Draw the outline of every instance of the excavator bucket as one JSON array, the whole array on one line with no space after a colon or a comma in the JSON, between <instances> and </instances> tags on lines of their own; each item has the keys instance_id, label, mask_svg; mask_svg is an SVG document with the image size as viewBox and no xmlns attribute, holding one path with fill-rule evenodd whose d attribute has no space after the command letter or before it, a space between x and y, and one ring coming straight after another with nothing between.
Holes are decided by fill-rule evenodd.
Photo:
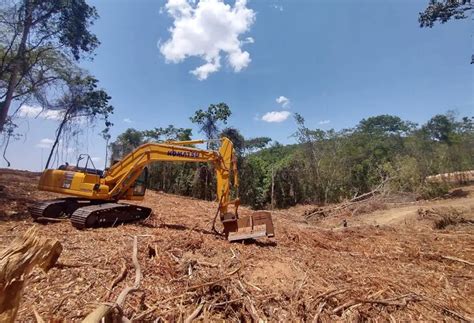
<instances>
[{"instance_id":1,"label":"excavator bucket","mask_svg":"<svg viewBox=\"0 0 474 323\"><path fill-rule=\"evenodd\" d=\"M238 241L250 239L255 239L265 237L274 237L274 228L272 218L270 212L260 211L247 216L237 218L236 214L230 213L225 214L223 219L224 231L229 241Z\"/></svg>"}]
</instances>

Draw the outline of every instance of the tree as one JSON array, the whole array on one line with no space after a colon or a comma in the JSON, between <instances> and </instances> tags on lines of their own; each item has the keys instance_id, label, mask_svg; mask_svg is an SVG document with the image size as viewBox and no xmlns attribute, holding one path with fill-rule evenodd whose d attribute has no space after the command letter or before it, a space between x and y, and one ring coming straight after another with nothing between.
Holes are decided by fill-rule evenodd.
<instances>
[{"instance_id":1,"label":"tree","mask_svg":"<svg viewBox=\"0 0 474 323\"><path fill-rule=\"evenodd\" d=\"M391 134L406 134L413 130L416 126L416 124L410 122L402 121L399 117L390 115L378 115L380 116L369 117L371 118L361 120L357 128L361 131L370 134L388 135Z\"/></svg>"},{"instance_id":2,"label":"tree","mask_svg":"<svg viewBox=\"0 0 474 323\"><path fill-rule=\"evenodd\" d=\"M7 118L10 107L13 101L55 81L56 77L50 78L45 76L45 71L36 67L43 62L45 57L58 56L69 58L73 61L78 61L85 55L91 54L99 43L97 37L88 30L98 16L95 7L91 7L83 0L20 0L22 1L3 2L0 8L0 29L2 33L0 40L0 86L0 131L2 131ZM28 82L33 85L27 93L22 92L27 79L34 77ZM31 73L34 69L39 73ZM55 62L50 60L51 65Z\"/></svg>"},{"instance_id":3,"label":"tree","mask_svg":"<svg viewBox=\"0 0 474 323\"><path fill-rule=\"evenodd\" d=\"M272 141L272 139L268 137L256 137L254 138L246 139L244 143L244 147L248 154L264 148Z\"/></svg>"},{"instance_id":4,"label":"tree","mask_svg":"<svg viewBox=\"0 0 474 323\"><path fill-rule=\"evenodd\" d=\"M430 0L428 7L424 11L419 13L419 19L420 27L433 27L435 22L445 23L451 19L465 19L469 17L469 13L474 7L470 0Z\"/></svg>"},{"instance_id":5,"label":"tree","mask_svg":"<svg viewBox=\"0 0 474 323\"><path fill-rule=\"evenodd\" d=\"M455 122L452 116L444 115L436 115L431 118L423 128L431 139L437 141L447 143L451 143L455 128Z\"/></svg>"},{"instance_id":6,"label":"tree","mask_svg":"<svg viewBox=\"0 0 474 323\"><path fill-rule=\"evenodd\" d=\"M161 128L155 128L152 130L147 130L143 131L143 136L149 141L157 141L155 142L164 141L184 141L191 140L192 134L192 129L188 128L177 128L173 125L169 125L165 128L159 127Z\"/></svg>"},{"instance_id":7,"label":"tree","mask_svg":"<svg viewBox=\"0 0 474 323\"><path fill-rule=\"evenodd\" d=\"M227 104L223 103L211 104L206 111L199 109L195 113L190 119L191 121L199 126L199 131L205 134L207 140L217 139L219 131L219 122L226 124L228 119L231 115L231 111ZM209 188L213 186L208 184L212 181L212 174L210 170L210 166L206 164L199 168L195 177L197 183L199 178L204 179L205 184L203 188L195 191L200 191L205 200L207 199ZM211 149L216 147L216 142L206 142L206 148ZM212 196L211 192L210 196Z\"/></svg>"},{"instance_id":8,"label":"tree","mask_svg":"<svg viewBox=\"0 0 474 323\"><path fill-rule=\"evenodd\" d=\"M62 109L62 119L56 133L56 137L52 147L46 165L47 169L54 152L64 131L74 124L78 124L86 122L90 123L94 122L97 118L102 118L105 124L106 130L103 131L103 136L108 134L108 128L113 125L108 120L109 115L113 113L114 108L109 104L110 96L102 89L98 89L98 80L91 76L87 75L75 75L68 81L68 85L66 91L60 99L54 104L53 108L58 109Z\"/></svg>"},{"instance_id":9,"label":"tree","mask_svg":"<svg viewBox=\"0 0 474 323\"><path fill-rule=\"evenodd\" d=\"M111 151L111 159L112 163L119 160L139 146L144 143L144 137L143 132L132 128L128 128L125 132L119 135L115 141L111 143L110 147Z\"/></svg>"},{"instance_id":10,"label":"tree","mask_svg":"<svg viewBox=\"0 0 474 323\"><path fill-rule=\"evenodd\" d=\"M211 140L212 139L216 139L219 132L219 122L226 124L228 119L231 115L231 111L227 104L223 103L217 104L211 104L205 112L201 109L197 110L194 115L190 119L191 121L199 126L199 131L205 134L207 140ZM208 143L207 148L215 146Z\"/></svg>"},{"instance_id":11,"label":"tree","mask_svg":"<svg viewBox=\"0 0 474 323\"><path fill-rule=\"evenodd\" d=\"M430 0L428 7L424 11L419 13L419 22L421 28L426 27L432 28L437 21L443 24L453 18L457 20L461 19L465 19L469 17L474 7L470 0ZM474 54L471 57L471 64L474 64Z\"/></svg>"},{"instance_id":12,"label":"tree","mask_svg":"<svg viewBox=\"0 0 474 323\"><path fill-rule=\"evenodd\" d=\"M232 127L228 127L224 129L223 129L220 135L220 137L226 137L232 141L235 151L239 157L242 153L245 147L245 140L244 138L238 129Z\"/></svg>"},{"instance_id":13,"label":"tree","mask_svg":"<svg viewBox=\"0 0 474 323\"><path fill-rule=\"evenodd\" d=\"M110 127L106 127L101 131L101 135L102 137L105 141L105 156L104 161L105 167L107 166L108 158L109 146L109 142L111 138L110 129Z\"/></svg>"}]
</instances>

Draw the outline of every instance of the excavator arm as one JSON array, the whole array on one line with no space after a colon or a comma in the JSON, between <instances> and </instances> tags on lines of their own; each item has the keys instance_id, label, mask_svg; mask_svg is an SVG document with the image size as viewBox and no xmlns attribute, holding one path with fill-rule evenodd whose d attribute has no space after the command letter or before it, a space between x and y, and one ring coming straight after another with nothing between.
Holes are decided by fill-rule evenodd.
<instances>
[{"instance_id":1,"label":"excavator arm","mask_svg":"<svg viewBox=\"0 0 474 323\"><path fill-rule=\"evenodd\" d=\"M236 213L239 203L239 199L231 200L231 169L234 175L234 186L238 187L238 178L236 162L232 142L225 137L220 140L221 144L219 151L212 151L199 149L187 146L186 145L205 143L204 140L185 141L181 142L153 143L148 143L139 147L127 155L120 161L115 164L105 173L104 182L110 189L108 193L110 199L133 199L133 191L131 187L142 173L143 169L151 163L159 161L170 162L208 162L213 164L215 169L217 182L217 199L220 203L220 213L225 214L229 205L234 205Z\"/></svg>"},{"instance_id":2,"label":"excavator arm","mask_svg":"<svg viewBox=\"0 0 474 323\"><path fill-rule=\"evenodd\" d=\"M221 144L218 151L198 149L188 145L204 143L204 140L158 143L147 143L140 146L113 165L103 173L91 169L67 166L62 166L58 169L47 169L42 174L39 185L40 190L50 191L73 196L77 199L63 199L60 203L52 202L44 203L32 211L33 217L43 216L46 212L50 218L56 213L72 213L71 220L76 227L84 227L114 223L123 219L123 222L143 218L144 214L149 214L151 209L137 211L132 205L116 204L120 200L143 200L144 191L136 192L135 186L143 172L147 171L146 167L151 163L159 161L166 162L205 162L212 163L216 172L217 186L218 215L224 227L223 231L229 240L241 240L266 236L270 237L274 236L274 232L271 214L267 212L257 212L249 216L239 217L238 208L240 203L238 198L231 199L231 175L233 174L233 186L238 187L238 178L237 165L232 142L224 137L219 140ZM84 203L89 206L83 208Z\"/></svg>"}]
</instances>

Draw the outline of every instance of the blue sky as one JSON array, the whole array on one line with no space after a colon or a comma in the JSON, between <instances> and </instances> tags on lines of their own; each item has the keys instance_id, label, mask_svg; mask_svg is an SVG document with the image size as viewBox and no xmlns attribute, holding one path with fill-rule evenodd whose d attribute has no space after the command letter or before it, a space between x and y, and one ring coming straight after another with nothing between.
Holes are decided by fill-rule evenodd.
<instances>
[{"instance_id":1,"label":"blue sky","mask_svg":"<svg viewBox=\"0 0 474 323\"><path fill-rule=\"evenodd\" d=\"M100 17L92 28L102 43L97 50L94 61L81 64L97 77L111 96L115 110L112 133L114 137L130 127L142 130L173 124L178 127L194 127L188 118L199 108L205 108L212 103L226 102L234 112L228 124L239 128L245 137L268 136L282 143L291 143L294 139L290 137L295 130L295 123L290 113L298 112L304 116L310 128L339 129L355 126L362 118L380 114L392 114L422 124L435 114L455 109L461 116L474 114L472 65L468 62L473 51L471 20L455 21L429 29L419 29L418 14L429 0L393 0L383 1L324 0L252 1L246 2L225 1L228 7L219 6L218 0L211 0L208 8L218 15L218 19L230 19L224 28L212 23L212 19L197 19L201 12L196 5L185 5L184 0L97 0L88 2L97 7ZM57 121L40 118L19 120L24 137L12 143L8 153L13 168L36 170L41 169L41 153L46 158L49 139L53 139ZM79 138L77 151L62 152L60 159L74 160L77 152L88 152L94 157L99 167L103 167L105 142L96 134L103 128L99 123L95 128L84 127L84 134ZM204 69L218 71L206 73L189 73L205 64ZM202 31L199 39L193 33L196 28ZM194 129L194 138L200 138L200 134ZM169 30L178 23L173 33ZM264 117L268 112L278 112ZM228 56L236 58L230 62Z\"/></svg>"}]
</instances>

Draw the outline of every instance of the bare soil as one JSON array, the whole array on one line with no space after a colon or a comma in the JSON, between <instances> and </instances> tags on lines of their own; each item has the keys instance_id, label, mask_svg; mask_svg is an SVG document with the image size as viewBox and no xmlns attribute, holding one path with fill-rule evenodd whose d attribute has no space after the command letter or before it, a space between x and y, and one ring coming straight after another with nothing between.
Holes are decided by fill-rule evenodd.
<instances>
[{"instance_id":1,"label":"bare soil","mask_svg":"<svg viewBox=\"0 0 474 323\"><path fill-rule=\"evenodd\" d=\"M36 190L37 173L0 169L0 249L5 248L11 241L32 226L37 226L42 235L59 239L64 248L57 265L46 274L37 269L29 275L18 321L33 320L33 307L46 320L80 321L100 303L113 301L125 286L133 285L134 269L132 262L132 237L138 235L139 259L143 275L140 290L128 296L123 311L127 317L149 322L159 318L165 321L183 321L202 303L203 309L197 319L202 321L223 319L231 321L248 320L290 321L301 320L343 321L359 319L445 321L474 320L474 187L463 187L466 196L450 199L385 205L377 211L357 215L341 214L310 222L302 215L309 205L274 211L273 215L277 237L248 243L230 243L210 230L217 203L148 191L142 204L154 209L152 216L144 222L103 229L75 230L68 221L43 225L33 223L26 208L35 201L60 196ZM127 277L111 290L110 285L119 274L124 263L127 268ZM251 213L250 209L242 208L241 214Z\"/></svg>"}]
</instances>

